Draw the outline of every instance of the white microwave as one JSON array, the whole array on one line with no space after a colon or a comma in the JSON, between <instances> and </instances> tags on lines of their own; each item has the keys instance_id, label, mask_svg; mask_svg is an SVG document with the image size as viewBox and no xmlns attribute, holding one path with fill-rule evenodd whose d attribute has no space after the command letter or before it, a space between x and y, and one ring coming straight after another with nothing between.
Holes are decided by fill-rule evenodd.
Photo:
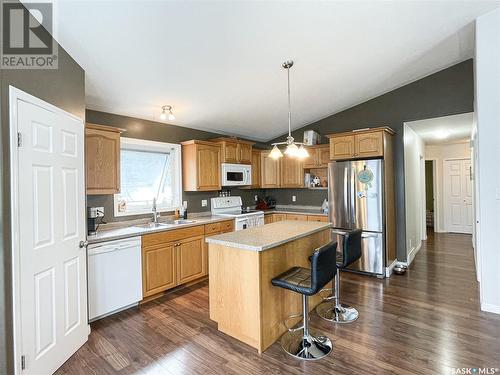
<instances>
[{"instance_id":1,"label":"white microwave","mask_svg":"<svg viewBox=\"0 0 500 375\"><path fill-rule=\"evenodd\" d=\"M251 185L252 181L251 180L252 172L251 165L237 164L222 163L221 166L222 186L240 186Z\"/></svg>"}]
</instances>

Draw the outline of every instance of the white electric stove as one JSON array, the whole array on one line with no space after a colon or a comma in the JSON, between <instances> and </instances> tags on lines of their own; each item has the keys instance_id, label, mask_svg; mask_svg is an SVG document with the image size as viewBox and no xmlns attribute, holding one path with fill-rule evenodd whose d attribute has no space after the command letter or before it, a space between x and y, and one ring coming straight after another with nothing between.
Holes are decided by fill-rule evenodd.
<instances>
[{"instance_id":1,"label":"white electric stove","mask_svg":"<svg viewBox=\"0 0 500 375\"><path fill-rule=\"evenodd\" d=\"M258 226L264 225L264 212L256 210L248 210L242 209L242 201L240 196L230 196L228 197L221 197L211 198L211 211L213 215L232 217L235 219L235 230L240 230Z\"/></svg>"}]
</instances>

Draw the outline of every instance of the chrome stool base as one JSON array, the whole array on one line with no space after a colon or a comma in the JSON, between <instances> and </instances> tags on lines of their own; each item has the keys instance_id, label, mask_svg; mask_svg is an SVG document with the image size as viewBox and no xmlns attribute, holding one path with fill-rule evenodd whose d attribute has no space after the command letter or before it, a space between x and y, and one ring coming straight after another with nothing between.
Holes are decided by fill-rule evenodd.
<instances>
[{"instance_id":1,"label":"chrome stool base","mask_svg":"<svg viewBox=\"0 0 500 375\"><path fill-rule=\"evenodd\" d=\"M316 307L316 312L322 319L338 323L351 323L357 320L359 316L359 312L354 308L348 305L340 304L336 306L330 302L324 302Z\"/></svg>"},{"instance_id":2,"label":"chrome stool base","mask_svg":"<svg viewBox=\"0 0 500 375\"><path fill-rule=\"evenodd\" d=\"M305 360L318 360L330 354L333 347L331 340L325 336L317 336L314 331L309 331L309 334L305 335L301 329L297 331L289 331L284 334L281 339L281 346L288 354L298 359Z\"/></svg>"}]
</instances>

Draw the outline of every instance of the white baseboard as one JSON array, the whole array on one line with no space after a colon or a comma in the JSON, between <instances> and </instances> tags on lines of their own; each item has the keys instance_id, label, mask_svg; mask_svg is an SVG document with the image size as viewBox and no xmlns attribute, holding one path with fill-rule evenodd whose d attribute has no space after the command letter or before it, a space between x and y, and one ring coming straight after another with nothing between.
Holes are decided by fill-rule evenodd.
<instances>
[{"instance_id":1,"label":"white baseboard","mask_svg":"<svg viewBox=\"0 0 500 375\"><path fill-rule=\"evenodd\" d=\"M409 266L411 264L418 252L419 251L420 251L422 244L422 242L420 242L420 244L416 247L411 250L408 255L407 260L407 265Z\"/></svg>"},{"instance_id":2,"label":"white baseboard","mask_svg":"<svg viewBox=\"0 0 500 375\"><path fill-rule=\"evenodd\" d=\"M500 314L500 306L490 304L482 303L481 306L481 310L484 311L493 313Z\"/></svg>"},{"instance_id":3,"label":"white baseboard","mask_svg":"<svg viewBox=\"0 0 500 375\"><path fill-rule=\"evenodd\" d=\"M393 268L395 267L398 262L396 258L392 263L392 264L385 268L385 275L386 277L390 277L391 276L393 272Z\"/></svg>"}]
</instances>

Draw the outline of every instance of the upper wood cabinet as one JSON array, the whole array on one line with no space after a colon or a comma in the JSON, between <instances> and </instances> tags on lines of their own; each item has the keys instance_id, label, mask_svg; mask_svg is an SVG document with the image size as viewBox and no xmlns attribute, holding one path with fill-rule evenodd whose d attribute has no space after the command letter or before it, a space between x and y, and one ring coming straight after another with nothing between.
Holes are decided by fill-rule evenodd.
<instances>
[{"instance_id":1,"label":"upper wood cabinet","mask_svg":"<svg viewBox=\"0 0 500 375\"><path fill-rule=\"evenodd\" d=\"M107 194L115 194L120 192L120 134L121 130L117 128L87 123L85 129L85 150L86 172L86 190L88 195Z\"/></svg>"},{"instance_id":2,"label":"upper wood cabinet","mask_svg":"<svg viewBox=\"0 0 500 375\"><path fill-rule=\"evenodd\" d=\"M304 187L304 178L303 161L299 159L285 156L280 158L281 164L281 182L280 186L283 188L288 188L297 187L299 188Z\"/></svg>"},{"instance_id":3,"label":"upper wood cabinet","mask_svg":"<svg viewBox=\"0 0 500 375\"><path fill-rule=\"evenodd\" d=\"M221 189L221 178L220 174L221 154L221 148L219 144L204 141L192 140L190 141L182 142L182 157L183 187L184 191L212 191Z\"/></svg>"},{"instance_id":4,"label":"upper wood cabinet","mask_svg":"<svg viewBox=\"0 0 500 375\"><path fill-rule=\"evenodd\" d=\"M330 158L333 160L341 160L362 158L383 157L384 155L384 146L386 142L386 137L391 136L395 133L393 130L387 127L381 127L379 128L374 128L361 131L357 131L346 133L332 134L327 136L330 140Z\"/></svg>"},{"instance_id":5,"label":"upper wood cabinet","mask_svg":"<svg viewBox=\"0 0 500 375\"><path fill-rule=\"evenodd\" d=\"M269 156L269 150L259 152L260 154L261 181L261 188L279 188L281 185L280 160L274 159Z\"/></svg>"},{"instance_id":6,"label":"upper wood cabinet","mask_svg":"<svg viewBox=\"0 0 500 375\"><path fill-rule=\"evenodd\" d=\"M354 157L355 154L354 149L354 135L349 135L345 136L336 136L330 139L330 157L332 160L347 159Z\"/></svg>"},{"instance_id":7,"label":"upper wood cabinet","mask_svg":"<svg viewBox=\"0 0 500 375\"><path fill-rule=\"evenodd\" d=\"M251 154L252 154L251 158L252 172L252 181L251 188L260 188L261 186L261 152L258 150L252 150Z\"/></svg>"},{"instance_id":8,"label":"upper wood cabinet","mask_svg":"<svg viewBox=\"0 0 500 375\"><path fill-rule=\"evenodd\" d=\"M222 137L209 140L212 142L219 144L221 147L221 162L225 163L242 164L252 164L252 147L254 144L254 142L245 141L234 138L226 138Z\"/></svg>"},{"instance_id":9,"label":"upper wood cabinet","mask_svg":"<svg viewBox=\"0 0 500 375\"><path fill-rule=\"evenodd\" d=\"M307 150L309 154L309 157L304 159L303 167L306 169L315 168L322 168L327 167L330 160L330 149L329 145L315 145L317 146L308 147Z\"/></svg>"}]
</instances>

